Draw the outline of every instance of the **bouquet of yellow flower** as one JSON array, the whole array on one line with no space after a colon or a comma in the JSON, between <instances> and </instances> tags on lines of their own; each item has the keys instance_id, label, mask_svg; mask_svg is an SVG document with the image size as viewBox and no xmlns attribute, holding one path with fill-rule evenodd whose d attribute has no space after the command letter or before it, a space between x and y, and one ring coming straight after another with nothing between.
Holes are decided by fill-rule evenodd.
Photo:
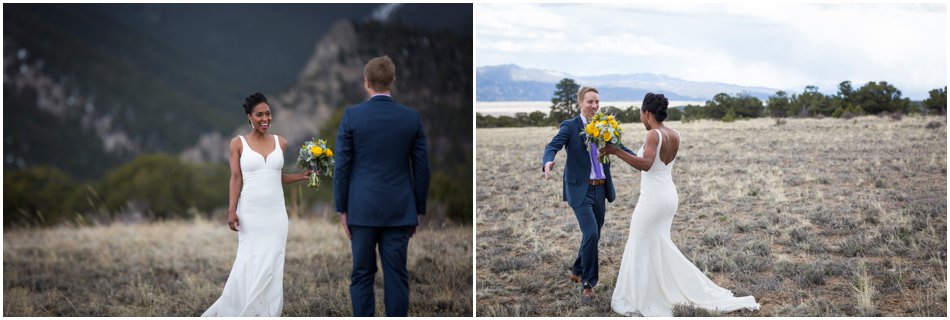
<instances>
[{"instance_id":1,"label":"bouquet of yellow flower","mask_svg":"<svg viewBox=\"0 0 950 320\"><path fill-rule=\"evenodd\" d=\"M330 147L328 147L324 139L319 139L314 138L305 142L300 148L297 164L299 167L312 170L307 186L311 188L319 189L320 182L318 177L321 175L332 177L334 162L333 153Z\"/></svg>"},{"instance_id":2,"label":"bouquet of yellow flower","mask_svg":"<svg viewBox=\"0 0 950 320\"><path fill-rule=\"evenodd\" d=\"M580 136L586 137L585 143L589 151L591 143L594 143L598 149L604 148L608 144L619 144L622 133L622 129L619 125L614 116L598 112L588 122ZM601 154L597 156L600 162L605 164L610 162L609 158L605 155Z\"/></svg>"}]
</instances>

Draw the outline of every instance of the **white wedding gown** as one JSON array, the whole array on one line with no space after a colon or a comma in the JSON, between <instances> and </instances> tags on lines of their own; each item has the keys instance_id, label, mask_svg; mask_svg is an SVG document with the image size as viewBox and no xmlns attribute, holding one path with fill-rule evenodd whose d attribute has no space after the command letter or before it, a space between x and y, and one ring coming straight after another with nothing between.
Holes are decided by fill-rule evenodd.
<instances>
[{"instance_id":1,"label":"white wedding gown","mask_svg":"<svg viewBox=\"0 0 950 320\"><path fill-rule=\"evenodd\" d=\"M668 164L661 162L659 154L663 143L661 134L652 168L641 173L641 193L632 216L628 237L611 303L612 309L621 315L672 316L673 306L677 304L693 305L708 310L727 312L743 309L758 310L760 306L752 296L734 297L731 291L718 286L707 277L682 254L671 240L670 233L673 217L678 207L678 197L671 173L675 160ZM637 153L642 155L643 148Z\"/></svg>"},{"instance_id":2,"label":"white wedding gown","mask_svg":"<svg viewBox=\"0 0 950 320\"><path fill-rule=\"evenodd\" d=\"M284 161L278 138L274 134L275 148L266 157L252 150L242 136L243 151L239 159L243 178L243 185L236 208L239 222L237 255L221 296L202 316L281 316L283 304L282 285L286 243L288 232L288 220L281 180L282 169Z\"/></svg>"}]
</instances>

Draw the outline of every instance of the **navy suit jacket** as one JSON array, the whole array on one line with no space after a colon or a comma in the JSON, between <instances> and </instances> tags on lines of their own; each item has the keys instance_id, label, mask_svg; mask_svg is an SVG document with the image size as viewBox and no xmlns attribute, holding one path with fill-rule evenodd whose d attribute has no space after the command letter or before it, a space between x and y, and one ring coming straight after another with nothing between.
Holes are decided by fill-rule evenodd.
<instances>
[{"instance_id":1,"label":"navy suit jacket","mask_svg":"<svg viewBox=\"0 0 950 320\"><path fill-rule=\"evenodd\" d=\"M591 168L591 162L589 152L585 143L585 138L580 135L584 126L582 118L579 116L561 123L559 131L546 147L542 159L542 171L545 164L554 160L555 155L561 148L565 148L567 153L567 162L564 166L563 185L563 198L572 207L577 207L581 205L586 196L589 184ZM609 202L613 202L615 198L615 191L610 172L610 164L603 164L604 174L606 178L606 197ZM636 154L621 144L621 149L632 154Z\"/></svg>"},{"instance_id":2,"label":"navy suit jacket","mask_svg":"<svg viewBox=\"0 0 950 320\"><path fill-rule=\"evenodd\" d=\"M397 103L391 97L378 95L367 101L347 108L340 123L336 142L335 165L333 180L334 200L337 212L348 213L348 224L356 226L381 227L414 226L418 224L418 215L425 214L426 202L429 187L430 175L425 134L420 115L417 111Z\"/></svg>"}]
</instances>

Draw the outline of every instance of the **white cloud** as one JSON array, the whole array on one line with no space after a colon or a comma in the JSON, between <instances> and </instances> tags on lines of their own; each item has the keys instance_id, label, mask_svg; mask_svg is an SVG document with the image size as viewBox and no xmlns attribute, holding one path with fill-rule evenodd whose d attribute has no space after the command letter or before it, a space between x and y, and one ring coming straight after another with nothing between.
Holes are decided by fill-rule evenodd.
<instances>
[{"instance_id":1,"label":"white cloud","mask_svg":"<svg viewBox=\"0 0 950 320\"><path fill-rule=\"evenodd\" d=\"M476 13L476 19L479 32L496 33L504 34L510 32L531 32L535 31L548 32L560 30L566 27L560 16L556 15L547 8L543 6L528 4L487 4L478 6Z\"/></svg>"},{"instance_id":2,"label":"white cloud","mask_svg":"<svg viewBox=\"0 0 950 320\"><path fill-rule=\"evenodd\" d=\"M608 5L476 4L476 64L483 65L513 63L528 67L557 70L577 75L590 75L610 73L661 73L690 80L711 81L789 89L815 83L824 90L833 89L839 81L850 80L858 85L868 81L888 81L918 98L928 90L947 85L947 12L945 4L762 4L747 2L728 4L612 4Z\"/></svg>"}]
</instances>

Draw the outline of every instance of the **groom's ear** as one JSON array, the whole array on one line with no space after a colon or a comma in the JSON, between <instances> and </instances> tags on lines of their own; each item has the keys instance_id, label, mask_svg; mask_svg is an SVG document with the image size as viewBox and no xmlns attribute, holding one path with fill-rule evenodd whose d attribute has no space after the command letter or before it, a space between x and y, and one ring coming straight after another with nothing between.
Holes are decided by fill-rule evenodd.
<instances>
[{"instance_id":1,"label":"groom's ear","mask_svg":"<svg viewBox=\"0 0 950 320\"><path fill-rule=\"evenodd\" d=\"M368 95L372 95L373 93L371 85L369 81L369 80L364 77L363 86L364 92L368 93L366 94Z\"/></svg>"}]
</instances>

